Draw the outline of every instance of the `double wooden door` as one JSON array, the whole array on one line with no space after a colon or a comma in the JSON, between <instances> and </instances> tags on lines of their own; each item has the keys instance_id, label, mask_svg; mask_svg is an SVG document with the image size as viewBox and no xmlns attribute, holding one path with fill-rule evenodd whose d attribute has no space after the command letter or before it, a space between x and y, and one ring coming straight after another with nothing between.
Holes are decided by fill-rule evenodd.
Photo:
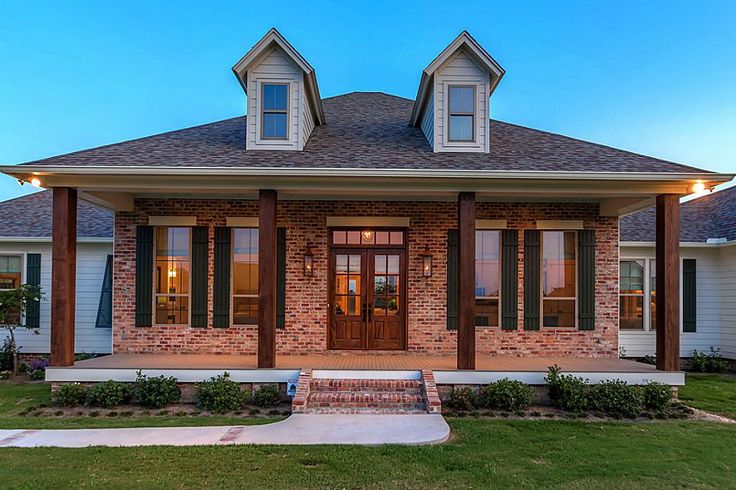
<instances>
[{"instance_id":1,"label":"double wooden door","mask_svg":"<svg viewBox=\"0 0 736 490\"><path fill-rule=\"evenodd\" d=\"M330 253L329 318L328 342L331 349L360 349L393 350L405 349L406 343L406 252L402 249L353 249L332 249Z\"/></svg>"}]
</instances>

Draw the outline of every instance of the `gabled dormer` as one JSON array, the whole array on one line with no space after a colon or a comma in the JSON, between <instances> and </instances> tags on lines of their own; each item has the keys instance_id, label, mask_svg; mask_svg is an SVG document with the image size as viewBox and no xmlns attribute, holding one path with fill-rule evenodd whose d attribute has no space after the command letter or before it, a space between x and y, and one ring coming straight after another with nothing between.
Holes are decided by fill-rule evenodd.
<instances>
[{"instance_id":1,"label":"gabled dormer","mask_svg":"<svg viewBox=\"0 0 736 490\"><path fill-rule=\"evenodd\" d=\"M325 118L314 69L286 40L276 29L273 28L232 68L246 94L247 103L246 148L250 150L302 150L315 126L325 124Z\"/></svg>"},{"instance_id":2,"label":"gabled dormer","mask_svg":"<svg viewBox=\"0 0 736 490\"><path fill-rule=\"evenodd\" d=\"M434 152L490 152L490 111L489 99L505 72L501 67L470 35L467 31L464 31L423 70L418 92L411 115L410 125L421 128Z\"/></svg>"}]
</instances>

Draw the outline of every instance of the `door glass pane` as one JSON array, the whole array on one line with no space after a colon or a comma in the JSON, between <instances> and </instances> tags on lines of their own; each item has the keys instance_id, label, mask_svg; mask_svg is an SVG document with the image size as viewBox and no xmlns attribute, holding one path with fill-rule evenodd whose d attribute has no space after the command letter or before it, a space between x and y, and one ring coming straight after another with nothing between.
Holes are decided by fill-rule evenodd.
<instances>
[{"instance_id":1,"label":"door glass pane","mask_svg":"<svg viewBox=\"0 0 736 490\"><path fill-rule=\"evenodd\" d=\"M349 276L348 283L348 294L352 295L356 295L360 294L360 276Z\"/></svg>"},{"instance_id":2,"label":"door glass pane","mask_svg":"<svg viewBox=\"0 0 736 490\"><path fill-rule=\"evenodd\" d=\"M393 295L398 293L399 281L399 276L388 276L386 279L387 285L387 289L386 287L387 294Z\"/></svg>"},{"instance_id":3,"label":"door glass pane","mask_svg":"<svg viewBox=\"0 0 736 490\"><path fill-rule=\"evenodd\" d=\"M348 304L348 315L360 315L360 298L355 296L347 296Z\"/></svg>"},{"instance_id":4,"label":"door glass pane","mask_svg":"<svg viewBox=\"0 0 736 490\"><path fill-rule=\"evenodd\" d=\"M387 285L385 276L374 276L374 294L376 298L376 302L378 297L386 294L386 289Z\"/></svg>"},{"instance_id":5,"label":"door glass pane","mask_svg":"<svg viewBox=\"0 0 736 490\"><path fill-rule=\"evenodd\" d=\"M333 244L346 244L347 242L347 235L346 231L333 231Z\"/></svg>"},{"instance_id":6,"label":"door glass pane","mask_svg":"<svg viewBox=\"0 0 736 490\"><path fill-rule=\"evenodd\" d=\"M391 231L390 234L390 244L393 245L400 245L404 243L404 233L401 231Z\"/></svg>"},{"instance_id":7,"label":"door glass pane","mask_svg":"<svg viewBox=\"0 0 736 490\"><path fill-rule=\"evenodd\" d=\"M399 301L398 297L394 296L392 297L388 297L387 300L387 308L386 312L387 316L396 316L398 313L398 309Z\"/></svg>"},{"instance_id":8,"label":"door glass pane","mask_svg":"<svg viewBox=\"0 0 736 490\"><path fill-rule=\"evenodd\" d=\"M337 296L335 299L335 314L338 316L343 316L347 315L347 296Z\"/></svg>"},{"instance_id":9,"label":"door glass pane","mask_svg":"<svg viewBox=\"0 0 736 490\"><path fill-rule=\"evenodd\" d=\"M336 255L336 272L339 273L347 273L348 271L348 256L346 255L338 254L340 255Z\"/></svg>"},{"instance_id":10,"label":"door glass pane","mask_svg":"<svg viewBox=\"0 0 736 490\"><path fill-rule=\"evenodd\" d=\"M359 255L350 255L349 258L349 272L356 272L360 273L361 271L361 256Z\"/></svg>"},{"instance_id":11,"label":"door glass pane","mask_svg":"<svg viewBox=\"0 0 736 490\"><path fill-rule=\"evenodd\" d=\"M348 275L337 275L335 279L335 293L339 295L343 295L348 293Z\"/></svg>"},{"instance_id":12,"label":"door glass pane","mask_svg":"<svg viewBox=\"0 0 736 490\"><path fill-rule=\"evenodd\" d=\"M375 274L385 274L387 270L386 265L386 255L375 255L374 259L375 263L375 266L374 270Z\"/></svg>"},{"instance_id":13,"label":"door glass pane","mask_svg":"<svg viewBox=\"0 0 736 490\"><path fill-rule=\"evenodd\" d=\"M358 231L348 231L347 234L347 243L350 244L360 244L361 237L360 236L360 232Z\"/></svg>"},{"instance_id":14,"label":"door glass pane","mask_svg":"<svg viewBox=\"0 0 736 490\"><path fill-rule=\"evenodd\" d=\"M389 232L385 231L379 231L375 232L375 243L379 245L385 245L389 244Z\"/></svg>"},{"instance_id":15,"label":"door glass pane","mask_svg":"<svg viewBox=\"0 0 736 490\"><path fill-rule=\"evenodd\" d=\"M390 274L398 274L399 272L399 255L388 255L388 261L387 272Z\"/></svg>"}]
</instances>

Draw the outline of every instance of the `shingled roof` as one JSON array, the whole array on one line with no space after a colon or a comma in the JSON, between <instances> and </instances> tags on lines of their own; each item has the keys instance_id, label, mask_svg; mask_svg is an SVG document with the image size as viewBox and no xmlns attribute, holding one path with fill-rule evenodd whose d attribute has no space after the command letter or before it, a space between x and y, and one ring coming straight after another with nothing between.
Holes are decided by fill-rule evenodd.
<instances>
[{"instance_id":1,"label":"shingled roof","mask_svg":"<svg viewBox=\"0 0 736 490\"><path fill-rule=\"evenodd\" d=\"M323 99L327 125L315 127L303 151L245 150L245 116L238 117L217 122L27 163L36 166L138 166L153 167L310 168L408 169L515 171L531 171L696 173L702 170L687 166L495 120L491 121L491 153L434 153L420 129L408 126L413 100L381 93L356 92L344 95Z\"/></svg>"},{"instance_id":2,"label":"shingled roof","mask_svg":"<svg viewBox=\"0 0 736 490\"><path fill-rule=\"evenodd\" d=\"M725 238L729 241L736 241L736 185L681 204L680 209L681 242L704 242L711 238ZM622 218L620 222L621 241L628 242L655 242L655 209L652 207Z\"/></svg>"},{"instance_id":3,"label":"shingled roof","mask_svg":"<svg viewBox=\"0 0 736 490\"><path fill-rule=\"evenodd\" d=\"M52 191L42 191L36 193L0 202L0 237L7 238L44 238L51 237L52 223ZM113 212L84 201L78 200L77 233L78 238L113 238Z\"/></svg>"}]
</instances>

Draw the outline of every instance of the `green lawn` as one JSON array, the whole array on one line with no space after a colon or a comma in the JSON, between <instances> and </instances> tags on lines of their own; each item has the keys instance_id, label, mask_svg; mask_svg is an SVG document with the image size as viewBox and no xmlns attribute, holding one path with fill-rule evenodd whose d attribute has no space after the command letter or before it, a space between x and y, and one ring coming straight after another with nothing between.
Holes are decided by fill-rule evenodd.
<instances>
[{"instance_id":1,"label":"green lawn","mask_svg":"<svg viewBox=\"0 0 736 490\"><path fill-rule=\"evenodd\" d=\"M709 374L688 374L685 386L680 388L679 395L681 400L692 407L736 419L736 377L731 375Z\"/></svg>"},{"instance_id":2,"label":"green lawn","mask_svg":"<svg viewBox=\"0 0 736 490\"><path fill-rule=\"evenodd\" d=\"M425 447L251 447L245 446L180 448L172 447L60 449L0 449L0 478L5 488L65 488L70 487L141 488L440 488L445 487L468 488L733 488L736 468L736 427L706 422L608 423L546 421L512 421L459 419L450 421L454 438L446 445Z\"/></svg>"}]
</instances>

